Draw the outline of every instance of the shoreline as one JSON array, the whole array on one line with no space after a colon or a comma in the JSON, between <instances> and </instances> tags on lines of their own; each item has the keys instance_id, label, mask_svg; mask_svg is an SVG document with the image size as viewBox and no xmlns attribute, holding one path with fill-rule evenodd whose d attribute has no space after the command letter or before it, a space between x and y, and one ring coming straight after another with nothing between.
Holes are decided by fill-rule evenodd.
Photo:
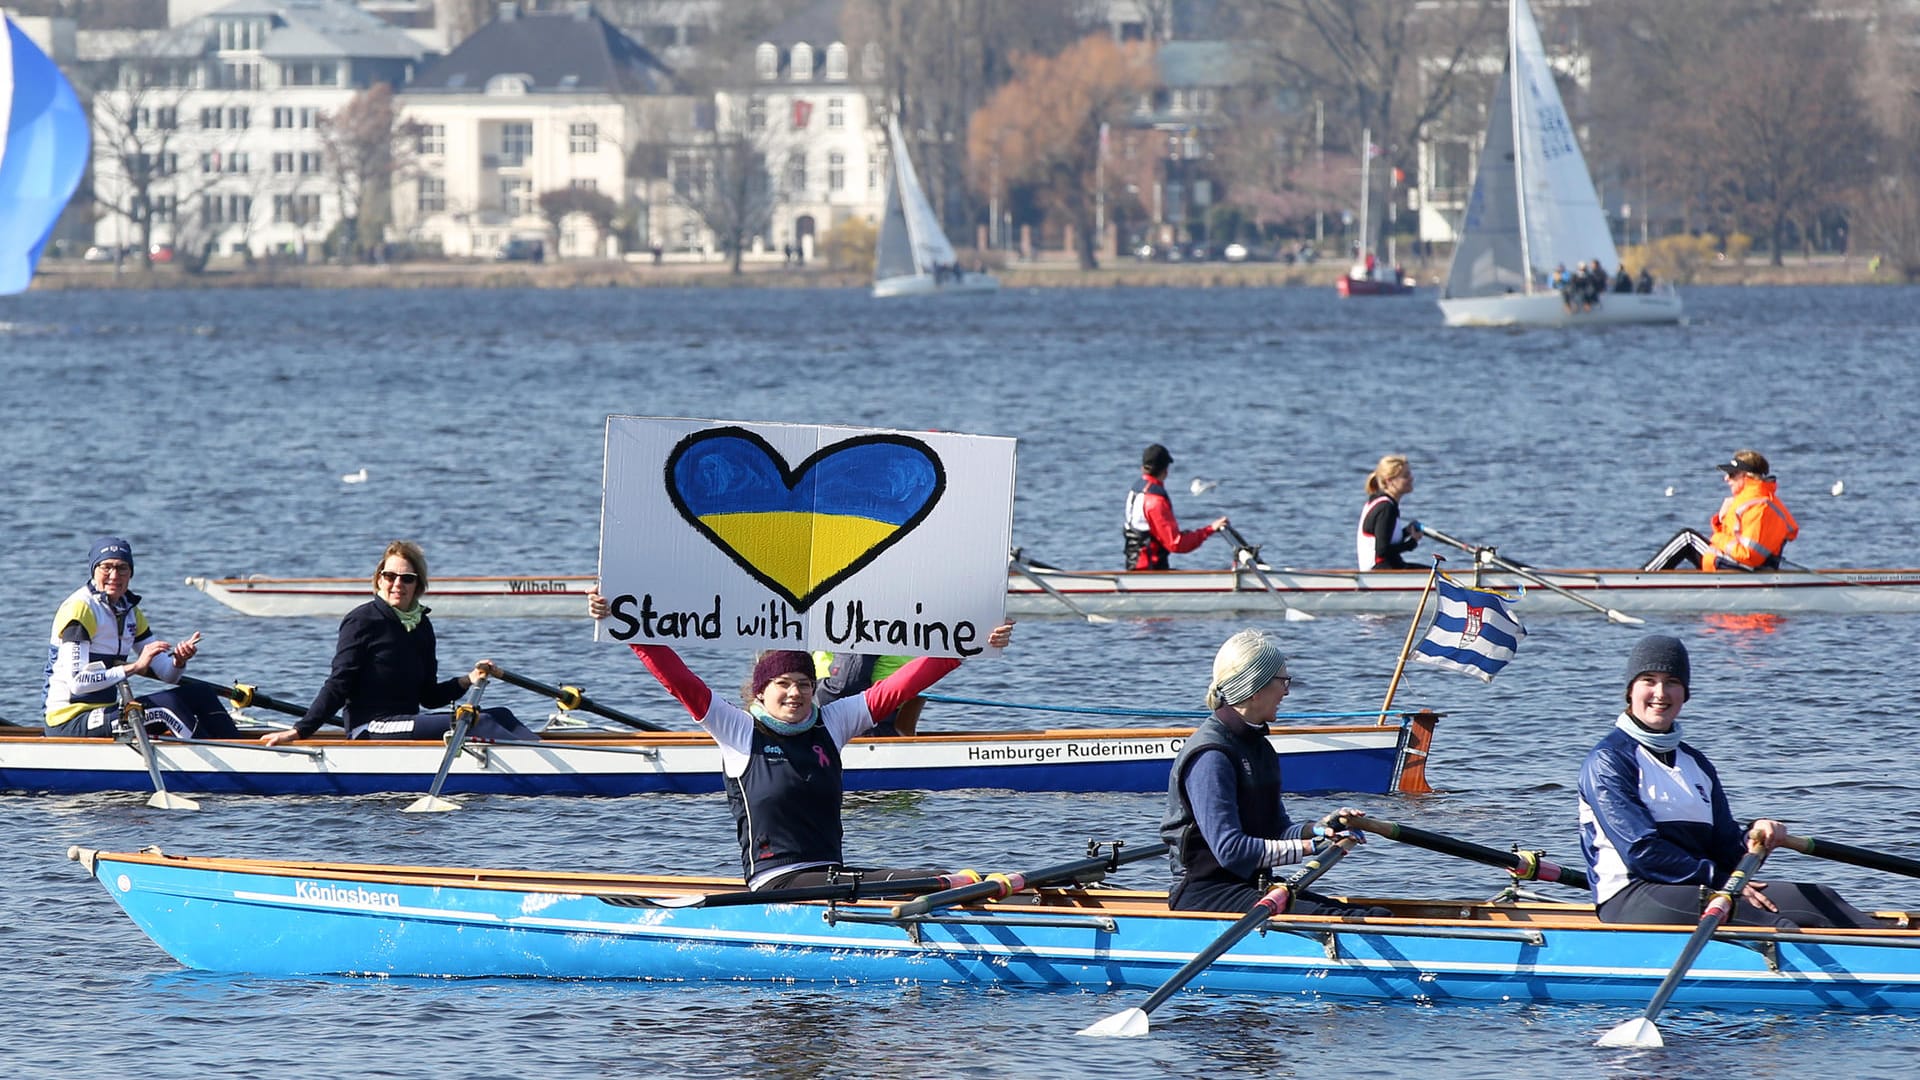
<instances>
[{"instance_id":1,"label":"shoreline","mask_svg":"<svg viewBox=\"0 0 1920 1080\"><path fill-rule=\"evenodd\" d=\"M297 289L716 288L865 288L871 281L866 273L748 263L737 276L722 262L670 262L660 266L611 260L573 260L542 264L465 263L400 263L380 265L218 266L196 275L166 265L117 267L69 260L43 260L31 286L35 291L142 289ZM1004 288L1331 288L1342 270L1336 264L1220 263L1159 264L1118 259L1089 272L1066 260L1013 262L996 271ZM1758 260L1710 265L1681 287L1740 286L1744 287L1901 284L1896 274L1870 271L1868 258L1821 256L1812 259L1790 258L1779 268ZM1412 270L1424 290L1437 287L1445 265L1436 262Z\"/></svg>"}]
</instances>

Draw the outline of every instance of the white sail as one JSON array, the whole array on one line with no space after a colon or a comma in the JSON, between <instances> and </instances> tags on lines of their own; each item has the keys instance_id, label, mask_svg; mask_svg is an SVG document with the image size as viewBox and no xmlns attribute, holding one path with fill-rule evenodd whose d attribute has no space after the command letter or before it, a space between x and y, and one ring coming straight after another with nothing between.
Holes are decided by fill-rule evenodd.
<instances>
[{"instance_id":1,"label":"white sail","mask_svg":"<svg viewBox=\"0 0 1920 1080\"><path fill-rule=\"evenodd\" d=\"M1488 126L1442 296L1446 297L1488 296L1526 290L1515 174L1509 77L1503 71L1488 110Z\"/></svg>"},{"instance_id":2,"label":"white sail","mask_svg":"<svg viewBox=\"0 0 1920 1080\"><path fill-rule=\"evenodd\" d=\"M876 244L874 277L877 281L900 277L911 277L917 274L910 234L900 196L900 186L890 171L887 184L885 209Z\"/></svg>"},{"instance_id":3,"label":"white sail","mask_svg":"<svg viewBox=\"0 0 1920 1080\"><path fill-rule=\"evenodd\" d=\"M1512 103L1526 245L1537 281L1542 281L1557 265L1572 269L1580 263L1597 259L1608 273L1618 268L1619 260L1605 216L1544 51L1536 23L1525 0L1512 0L1510 31L1512 38Z\"/></svg>"},{"instance_id":4,"label":"white sail","mask_svg":"<svg viewBox=\"0 0 1920 1080\"><path fill-rule=\"evenodd\" d=\"M889 118L889 130L894 174L911 242L916 270L921 273L931 273L936 265L954 265L956 256L921 188L912 162L895 118Z\"/></svg>"}]
</instances>

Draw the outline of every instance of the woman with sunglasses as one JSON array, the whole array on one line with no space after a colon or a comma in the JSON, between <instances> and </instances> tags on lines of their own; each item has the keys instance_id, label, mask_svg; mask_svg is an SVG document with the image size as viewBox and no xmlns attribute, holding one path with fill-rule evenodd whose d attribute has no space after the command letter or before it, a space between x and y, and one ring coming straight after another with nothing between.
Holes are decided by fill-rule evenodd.
<instances>
[{"instance_id":1,"label":"woman with sunglasses","mask_svg":"<svg viewBox=\"0 0 1920 1080\"><path fill-rule=\"evenodd\" d=\"M304 716L290 729L267 734L260 741L269 745L310 737L336 712L342 712L349 739L433 740L441 738L452 728L452 713L422 711L449 705L490 672L490 661L480 660L468 673L444 680L438 679L436 639L428 608L419 602L429 587L426 558L417 544L396 540L388 545L373 577L374 599L350 611L341 624L330 674ZM538 735L525 727L505 708L482 709L469 734L476 738L497 741L538 741Z\"/></svg>"},{"instance_id":2,"label":"woman with sunglasses","mask_svg":"<svg viewBox=\"0 0 1920 1080\"><path fill-rule=\"evenodd\" d=\"M1292 685L1285 658L1270 635L1250 628L1231 636L1217 652L1205 703L1214 711L1185 742L1172 765L1162 836L1169 846L1173 877L1167 904L1173 910L1247 911L1268 892L1271 868L1302 862L1316 850L1316 838L1348 835L1290 819L1281 797L1282 780L1278 757L1266 735ZM1305 889L1292 898L1288 913L1320 915L1387 915L1386 909L1351 907ZM1342 808L1338 816L1359 816L1360 810Z\"/></svg>"}]
</instances>

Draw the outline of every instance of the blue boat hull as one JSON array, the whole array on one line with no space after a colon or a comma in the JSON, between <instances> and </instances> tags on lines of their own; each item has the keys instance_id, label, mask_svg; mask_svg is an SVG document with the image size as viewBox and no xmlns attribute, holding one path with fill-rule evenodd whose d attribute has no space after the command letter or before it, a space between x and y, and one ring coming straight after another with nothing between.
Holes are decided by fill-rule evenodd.
<instances>
[{"instance_id":1,"label":"blue boat hull","mask_svg":"<svg viewBox=\"0 0 1920 1080\"><path fill-rule=\"evenodd\" d=\"M690 908L657 907L663 899L728 888L723 882L670 878L314 864L76 852L147 935L181 963L196 969L275 975L335 974L440 977L531 977L572 979L950 983L1147 991L1163 982L1238 916L1166 912L1161 894L1099 891L1048 893L1045 902L989 904L941 911L925 919L894 920L885 902ZM1369 901L1389 904L1402 917L1354 922L1300 917L1279 918L1212 964L1192 987L1218 992L1389 999L1644 1003L1677 956L1687 930L1602 926L1587 909L1558 905ZM1890 930L1797 935L1751 930L1709 944L1674 997L1677 1002L1861 1010L1920 1008L1920 931Z\"/></svg>"}]
</instances>

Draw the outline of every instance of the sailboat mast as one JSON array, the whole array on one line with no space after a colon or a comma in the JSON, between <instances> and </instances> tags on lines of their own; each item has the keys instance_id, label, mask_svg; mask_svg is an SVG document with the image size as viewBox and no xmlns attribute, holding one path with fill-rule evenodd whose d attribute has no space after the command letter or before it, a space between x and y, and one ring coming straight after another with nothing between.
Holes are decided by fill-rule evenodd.
<instances>
[{"instance_id":1,"label":"sailboat mast","mask_svg":"<svg viewBox=\"0 0 1920 1080\"><path fill-rule=\"evenodd\" d=\"M1525 292L1530 295L1536 290L1530 249L1527 213L1526 187L1522 133L1523 96L1521 92L1522 74L1518 61L1518 7L1526 0L1509 0L1509 102L1513 131L1514 177Z\"/></svg>"},{"instance_id":2,"label":"sailboat mast","mask_svg":"<svg viewBox=\"0 0 1920 1080\"><path fill-rule=\"evenodd\" d=\"M1370 195L1371 131L1369 127L1364 127L1362 141L1362 191L1359 238L1360 236L1359 253L1363 260L1365 253L1372 250L1369 219Z\"/></svg>"}]
</instances>

